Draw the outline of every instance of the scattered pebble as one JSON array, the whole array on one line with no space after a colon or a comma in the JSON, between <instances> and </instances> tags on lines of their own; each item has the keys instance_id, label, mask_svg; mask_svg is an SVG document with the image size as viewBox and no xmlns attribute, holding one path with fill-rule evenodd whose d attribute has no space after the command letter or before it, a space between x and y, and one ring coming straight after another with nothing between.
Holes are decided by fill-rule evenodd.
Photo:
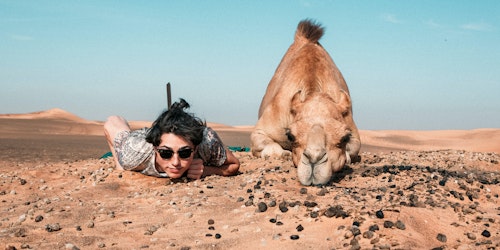
<instances>
[{"instance_id":1,"label":"scattered pebble","mask_svg":"<svg viewBox=\"0 0 500 250\"><path fill-rule=\"evenodd\" d=\"M406 229L405 225L402 221L398 220L395 224L396 228L401 229L399 230L404 230Z\"/></svg>"},{"instance_id":2,"label":"scattered pebble","mask_svg":"<svg viewBox=\"0 0 500 250\"><path fill-rule=\"evenodd\" d=\"M394 225L395 224L391 221L384 221L384 228L392 228Z\"/></svg>"},{"instance_id":3,"label":"scattered pebble","mask_svg":"<svg viewBox=\"0 0 500 250\"><path fill-rule=\"evenodd\" d=\"M52 224L47 224L45 227L46 231L51 232L53 232L61 230L61 225L60 227L59 223L56 223Z\"/></svg>"},{"instance_id":4,"label":"scattered pebble","mask_svg":"<svg viewBox=\"0 0 500 250\"><path fill-rule=\"evenodd\" d=\"M256 210L259 212L263 212L267 211L267 207L268 208L265 202L259 202L257 205L258 209Z\"/></svg>"},{"instance_id":5,"label":"scattered pebble","mask_svg":"<svg viewBox=\"0 0 500 250\"><path fill-rule=\"evenodd\" d=\"M284 213L288 211L287 205L285 201L284 201L280 203L279 206L280 211Z\"/></svg>"},{"instance_id":6,"label":"scattered pebble","mask_svg":"<svg viewBox=\"0 0 500 250\"><path fill-rule=\"evenodd\" d=\"M374 232L379 230L379 229L378 225L374 224L376 225L372 225L369 227L369 231L370 231Z\"/></svg>"},{"instance_id":7,"label":"scattered pebble","mask_svg":"<svg viewBox=\"0 0 500 250\"><path fill-rule=\"evenodd\" d=\"M484 230L481 234L483 236L489 238L491 236L489 231L488 230Z\"/></svg>"},{"instance_id":8,"label":"scattered pebble","mask_svg":"<svg viewBox=\"0 0 500 250\"><path fill-rule=\"evenodd\" d=\"M35 222L40 222L45 218L41 215L39 215L35 217Z\"/></svg>"},{"instance_id":9,"label":"scattered pebble","mask_svg":"<svg viewBox=\"0 0 500 250\"><path fill-rule=\"evenodd\" d=\"M447 238L446 235L439 233L437 236L437 240L444 243L447 242Z\"/></svg>"},{"instance_id":10,"label":"scattered pebble","mask_svg":"<svg viewBox=\"0 0 500 250\"><path fill-rule=\"evenodd\" d=\"M366 238L369 239L373 238L374 234L374 232L369 230L370 231L365 231L362 236L364 237L362 238Z\"/></svg>"}]
</instances>

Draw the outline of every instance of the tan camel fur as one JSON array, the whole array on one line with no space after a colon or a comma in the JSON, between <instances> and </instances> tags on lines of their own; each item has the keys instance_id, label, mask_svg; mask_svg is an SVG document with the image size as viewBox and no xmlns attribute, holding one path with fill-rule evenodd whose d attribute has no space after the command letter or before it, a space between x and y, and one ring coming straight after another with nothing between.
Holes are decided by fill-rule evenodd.
<instances>
[{"instance_id":1,"label":"tan camel fur","mask_svg":"<svg viewBox=\"0 0 500 250\"><path fill-rule=\"evenodd\" d=\"M334 173L343 168L345 164L350 164L351 159L357 158L361 144L358 130L353 120L351 100L348 88L342 75L328 54L318 41L322 36L324 31L322 27L310 20L303 20L298 25L294 41L284 56L268 86L259 110L259 119L251 135L252 149L253 155L260 157L285 157L291 155L294 164L297 168L299 181L304 185L319 185L328 183Z\"/></svg>"}]
</instances>

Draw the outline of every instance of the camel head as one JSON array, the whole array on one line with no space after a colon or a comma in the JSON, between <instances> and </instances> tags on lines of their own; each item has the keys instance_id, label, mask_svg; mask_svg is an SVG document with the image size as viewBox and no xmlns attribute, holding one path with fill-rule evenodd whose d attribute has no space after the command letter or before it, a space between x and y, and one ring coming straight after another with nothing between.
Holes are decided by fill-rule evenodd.
<instances>
[{"instance_id":1,"label":"camel head","mask_svg":"<svg viewBox=\"0 0 500 250\"><path fill-rule=\"evenodd\" d=\"M309 96L299 91L294 96L292 100L291 111L291 122L289 128L286 132L288 139L292 145L292 159L294 164L297 168L299 181L304 185L317 185L326 184L331 178L334 172L341 170L345 164L350 164L350 158L346 148L351 136L351 131L347 128L346 123L344 118L351 112L351 103L348 94L341 90L340 97L334 99L323 93L319 93Z\"/></svg>"}]
</instances>

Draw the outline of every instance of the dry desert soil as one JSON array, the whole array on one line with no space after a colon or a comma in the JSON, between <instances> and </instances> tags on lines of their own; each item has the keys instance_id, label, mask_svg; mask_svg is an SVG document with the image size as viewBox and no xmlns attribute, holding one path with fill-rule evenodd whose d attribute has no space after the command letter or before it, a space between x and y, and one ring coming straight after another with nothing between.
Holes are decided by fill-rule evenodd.
<instances>
[{"instance_id":1,"label":"dry desert soil","mask_svg":"<svg viewBox=\"0 0 500 250\"><path fill-rule=\"evenodd\" d=\"M144 176L139 173L115 170L111 158L99 159L108 149L102 133L102 122L84 120L63 110L55 109L31 114L0 114L0 247L7 249L478 249L500 249L500 129L484 129L461 131L361 131L363 144L360 162L347 166L325 186L301 186L296 177L296 170L289 159L259 159L246 152L235 152L241 163L240 174L232 177L211 176L200 180L174 180ZM248 147L251 127L233 127L210 123L228 146ZM130 122L134 128L148 126L149 122Z\"/></svg>"}]
</instances>

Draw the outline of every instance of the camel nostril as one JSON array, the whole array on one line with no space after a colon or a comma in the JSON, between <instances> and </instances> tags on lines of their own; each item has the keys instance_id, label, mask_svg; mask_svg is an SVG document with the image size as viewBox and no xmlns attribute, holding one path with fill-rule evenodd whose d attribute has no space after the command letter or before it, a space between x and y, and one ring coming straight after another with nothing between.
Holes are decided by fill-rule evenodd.
<instances>
[{"instance_id":1,"label":"camel nostril","mask_svg":"<svg viewBox=\"0 0 500 250\"><path fill-rule=\"evenodd\" d=\"M326 152L324 149L320 150L321 149L313 150L306 149L303 154L308 160L311 165L315 164L319 162L326 157Z\"/></svg>"}]
</instances>

